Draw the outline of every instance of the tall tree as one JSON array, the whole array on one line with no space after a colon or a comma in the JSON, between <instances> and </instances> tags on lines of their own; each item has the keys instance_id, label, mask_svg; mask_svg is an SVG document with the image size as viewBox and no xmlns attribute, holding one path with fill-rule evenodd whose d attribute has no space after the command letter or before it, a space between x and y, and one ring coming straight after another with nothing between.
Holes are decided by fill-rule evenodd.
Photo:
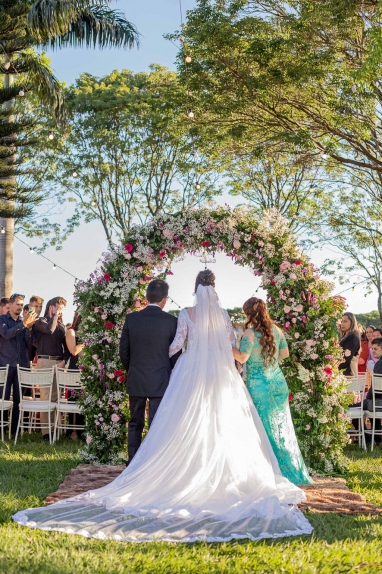
<instances>
[{"instance_id":1,"label":"tall tree","mask_svg":"<svg viewBox=\"0 0 382 574\"><path fill-rule=\"evenodd\" d=\"M134 219L144 222L147 217L163 212L181 211L187 207L196 207L219 192L218 177L214 169L214 146L205 144L182 112L182 103L186 95L175 74L159 66L152 66L149 73L133 73L126 70L116 71L102 79L84 73L69 91L68 102L70 113L69 138L52 141L49 154L40 149L44 156L43 169L49 168L44 177L47 187L56 189L61 198L72 202L74 213L68 222L68 231L75 229L80 221L101 220L108 243L125 237ZM37 169L41 157L37 156L33 159Z\"/></svg>"},{"instance_id":2,"label":"tall tree","mask_svg":"<svg viewBox=\"0 0 382 574\"><path fill-rule=\"evenodd\" d=\"M48 65L46 58L35 53L31 47L42 44L57 48L68 46L126 46L131 47L138 42L138 34L134 26L119 12L108 8L109 2L74 0L37 0L33 3L26 0L0 0L0 46L3 56L3 71L5 75L5 88L9 90L3 93L0 99L3 103L3 116L0 123L6 131L5 123L12 124L11 135L1 139L1 144L8 149L0 151L0 156L4 156L0 176L6 174L6 178L1 178L0 231L0 295L10 294L12 287L14 218L16 214L25 218L29 212L25 208L25 199L27 195L17 183L17 175L21 174L16 152L23 144L19 141L21 126L25 131L26 123L15 125L13 110L15 97L33 89L40 99L51 108L53 116L61 120L64 109L61 90ZM39 195L29 193L29 203L37 204L41 199ZM16 206L17 202L24 205L23 212ZM14 86L14 74L17 74L17 86Z\"/></svg>"}]
</instances>

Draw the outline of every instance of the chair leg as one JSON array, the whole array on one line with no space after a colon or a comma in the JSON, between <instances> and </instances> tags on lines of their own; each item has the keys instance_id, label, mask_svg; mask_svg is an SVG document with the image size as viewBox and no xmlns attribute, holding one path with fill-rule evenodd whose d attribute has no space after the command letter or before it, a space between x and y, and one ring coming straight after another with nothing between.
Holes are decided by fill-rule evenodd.
<instances>
[{"instance_id":1,"label":"chair leg","mask_svg":"<svg viewBox=\"0 0 382 574\"><path fill-rule=\"evenodd\" d=\"M59 412L57 411L56 410L55 415L54 429L53 438L53 442L56 442L57 438L57 431L59 416Z\"/></svg>"},{"instance_id":2,"label":"chair leg","mask_svg":"<svg viewBox=\"0 0 382 574\"><path fill-rule=\"evenodd\" d=\"M374 418L370 419L372 420L372 435L371 448L371 452L373 452L374 446L374 440L375 424L375 420Z\"/></svg>"},{"instance_id":3,"label":"chair leg","mask_svg":"<svg viewBox=\"0 0 382 574\"><path fill-rule=\"evenodd\" d=\"M23 411L20 407L19 418L16 433L15 437L15 441L14 443L16 446L19 430L20 430L21 418L23 415Z\"/></svg>"},{"instance_id":4,"label":"chair leg","mask_svg":"<svg viewBox=\"0 0 382 574\"><path fill-rule=\"evenodd\" d=\"M9 416L8 427L9 440L11 440L11 423L13 411L13 407L11 407L9 412Z\"/></svg>"},{"instance_id":5,"label":"chair leg","mask_svg":"<svg viewBox=\"0 0 382 574\"><path fill-rule=\"evenodd\" d=\"M4 412L5 411L1 410L1 441L4 442L4 419L3 421Z\"/></svg>"}]
</instances>

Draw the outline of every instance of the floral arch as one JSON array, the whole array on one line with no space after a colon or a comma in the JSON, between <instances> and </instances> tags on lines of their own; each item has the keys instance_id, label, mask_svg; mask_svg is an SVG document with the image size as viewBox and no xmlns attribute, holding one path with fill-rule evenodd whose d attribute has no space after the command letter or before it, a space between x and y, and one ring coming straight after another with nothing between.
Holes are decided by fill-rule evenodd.
<instances>
[{"instance_id":1,"label":"floral arch","mask_svg":"<svg viewBox=\"0 0 382 574\"><path fill-rule=\"evenodd\" d=\"M171 263L188 253L195 253L202 249L214 252L226 252L236 264L248 266L255 275L261 276L263 285L267 290L270 313L284 330L290 350L290 358L282 365L291 394L291 410L300 446L308 466L316 471L329 473L343 470L342 448L346 442L346 410L345 378L333 367L341 356L337 341L336 323L346 306L343 298L330 296L333 285L319 276L318 271L301 251L284 218L275 211L265 212L261 220L248 208L215 207L188 211L172 215L159 215L144 225L133 227L124 244L110 249L103 257L100 268L86 281L78 283L75 296L83 317L81 336L85 343L82 371L86 390L82 400L87 419L87 444L82 454L88 462L114 464L126 458L126 440L128 413L125 389L125 374L119 359L119 339L126 313L135 312L145 305L145 293L148 282L154 277L164 278L171 273Z\"/></svg>"}]
</instances>

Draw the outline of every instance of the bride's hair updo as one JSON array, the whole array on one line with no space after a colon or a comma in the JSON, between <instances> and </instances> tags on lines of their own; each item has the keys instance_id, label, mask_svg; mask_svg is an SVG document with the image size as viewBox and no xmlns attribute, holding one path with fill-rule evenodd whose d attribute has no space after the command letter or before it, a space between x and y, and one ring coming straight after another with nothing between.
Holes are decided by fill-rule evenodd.
<instances>
[{"instance_id":1,"label":"bride's hair updo","mask_svg":"<svg viewBox=\"0 0 382 574\"><path fill-rule=\"evenodd\" d=\"M260 340L261 350L261 354L265 364L269 364L274 361L276 354L276 346L272 328L273 324L272 320L268 312L265 302L259 298L253 297L244 302L243 311L247 315L248 319L245 325L245 328L252 327L262 335Z\"/></svg>"},{"instance_id":2,"label":"bride's hair updo","mask_svg":"<svg viewBox=\"0 0 382 574\"><path fill-rule=\"evenodd\" d=\"M211 270L207 269L206 270L199 272L196 278L195 285L195 294L197 290L197 289L199 285L206 286L210 286L215 287L215 276L214 274Z\"/></svg>"}]
</instances>

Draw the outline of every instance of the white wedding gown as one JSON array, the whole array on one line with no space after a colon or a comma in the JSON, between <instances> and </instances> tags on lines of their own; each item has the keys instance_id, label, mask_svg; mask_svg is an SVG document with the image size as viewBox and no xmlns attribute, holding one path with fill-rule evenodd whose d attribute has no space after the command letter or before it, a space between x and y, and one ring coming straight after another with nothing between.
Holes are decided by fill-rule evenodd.
<instances>
[{"instance_id":1,"label":"white wedding gown","mask_svg":"<svg viewBox=\"0 0 382 574\"><path fill-rule=\"evenodd\" d=\"M230 340L234 340L229 316L220 308L214 288L198 286L197 303L191 310L191 316L185 309L180 313L176 338L170 348L171 355L182 347L187 337L187 348L176 364L167 390L148 434L130 465L109 485L48 506L20 511L12 517L19 524L43 530L55 530L94 538L136 542L156 540L176 542L191 542L196 541L219 542L243 538L254 540L312 533L312 526L295 505L305 499L304 492L281 476L277 462L255 407L234 365Z\"/></svg>"}]
</instances>

